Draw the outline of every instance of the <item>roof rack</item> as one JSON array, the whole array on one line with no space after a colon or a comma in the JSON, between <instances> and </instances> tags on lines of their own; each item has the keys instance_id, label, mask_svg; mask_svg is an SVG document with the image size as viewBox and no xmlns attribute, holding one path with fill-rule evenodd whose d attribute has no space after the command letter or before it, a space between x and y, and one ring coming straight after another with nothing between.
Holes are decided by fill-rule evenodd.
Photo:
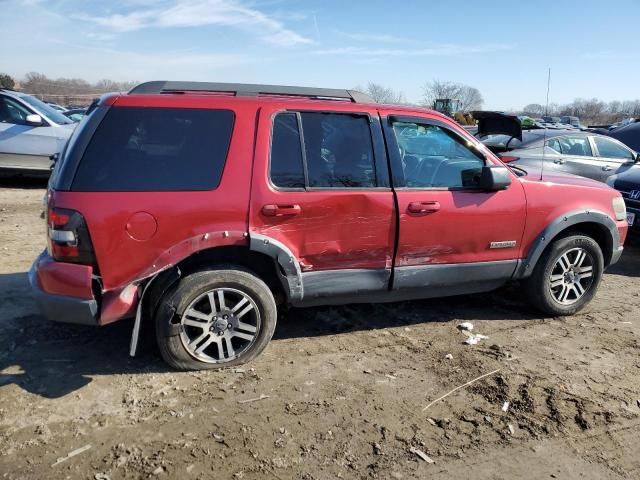
<instances>
[{"instance_id":1,"label":"roof rack","mask_svg":"<svg viewBox=\"0 0 640 480\"><path fill-rule=\"evenodd\" d=\"M180 81L150 81L138 85L130 90L129 94L154 94L184 92L211 92L230 93L237 96L279 95L286 96L295 96L319 99L325 99L348 100L355 103L375 103L371 97L359 91L336 89L271 85L202 82Z\"/></svg>"}]
</instances>

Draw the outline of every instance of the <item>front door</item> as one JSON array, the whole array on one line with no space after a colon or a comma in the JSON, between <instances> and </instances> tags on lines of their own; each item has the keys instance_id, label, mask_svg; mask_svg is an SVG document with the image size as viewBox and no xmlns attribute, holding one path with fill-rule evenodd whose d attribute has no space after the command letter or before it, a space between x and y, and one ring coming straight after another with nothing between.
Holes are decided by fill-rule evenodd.
<instances>
[{"instance_id":1,"label":"front door","mask_svg":"<svg viewBox=\"0 0 640 480\"><path fill-rule=\"evenodd\" d=\"M603 137L595 136L591 137L593 144L598 156L597 159L602 182L606 180L609 176L622 173L635 165L636 159L636 154L630 149L616 140Z\"/></svg>"},{"instance_id":2,"label":"front door","mask_svg":"<svg viewBox=\"0 0 640 480\"><path fill-rule=\"evenodd\" d=\"M493 192L482 191L476 186L481 167L497 163L480 143L449 122L437 117L405 117L383 116L399 210L399 235L395 261L394 288L433 288L433 294L472 291L489 290L509 279L515 270L520 253L525 221L525 197L523 187L514 175L510 186L505 190Z\"/></svg>"},{"instance_id":3,"label":"front door","mask_svg":"<svg viewBox=\"0 0 640 480\"><path fill-rule=\"evenodd\" d=\"M380 290L386 290L391 271L395 233L395 210L392 191L388 183L388 173L377 112L364 110L361 114L337 111L291 110L279 111L275 108L263 107L260 111L254 168L250 220L250 236L252 241L281 245L284 252L299 264L303 290L295 301L317 297Z\"/></svg>"}]
</instances>

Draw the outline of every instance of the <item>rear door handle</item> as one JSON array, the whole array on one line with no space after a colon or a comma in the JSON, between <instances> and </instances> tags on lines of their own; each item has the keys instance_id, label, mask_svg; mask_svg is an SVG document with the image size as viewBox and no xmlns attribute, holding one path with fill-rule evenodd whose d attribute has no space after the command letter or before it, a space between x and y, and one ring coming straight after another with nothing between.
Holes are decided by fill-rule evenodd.
<instances>
[{"instance_id":1,"label":"rear door handle","mask_svg":"<svg viewBox=\"0 0 640 480\"><path fill-rule=\"evenodd\" d=\"M555 158L554 163L557 164L561 165L565 163L564 159L559 158L561 159L556 159Z\"/></svg>"},{"instance_id":2,"label":"rear door handle","mask_svg":"<svg viewBox=\"0 0 640 480\"><path fill-rule=\"evenodd\" d=\"M602 170L605 171L610 171L614 169L611 166L607 165L606 165L602 167Z\"/></svg>"},{"instance_id":3,"label":"rear door handle","mask_svg":"<svg viewBox=\"0 0 640 480\"><path fill-rule=\"evenodd\" d=\"M422 214L433 213L440 210L440 203L437 201L418 201L414 202L409 202L407 210L411 213L418 214Z\"/></svg>"},{"instance_id":4,"label":"rear door handle","mask_svg":"<svg viewBox=\"0 0 640 480\"><path fill-rule=\"evenodd\" d=\"M302 210L300 206L296 204L288 204L284 205L280 204L269 204L263 206L262 210L262 214L266 216L272 217L293 216L300 214Z\"/></svg>"}]
</instances>

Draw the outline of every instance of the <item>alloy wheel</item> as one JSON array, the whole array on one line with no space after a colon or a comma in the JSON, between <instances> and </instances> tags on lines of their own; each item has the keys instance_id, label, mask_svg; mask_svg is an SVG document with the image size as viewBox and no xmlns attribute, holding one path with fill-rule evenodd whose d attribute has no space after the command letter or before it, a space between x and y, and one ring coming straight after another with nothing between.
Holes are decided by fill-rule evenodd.
<instances>
[{"instance_id":1,"label":"alloy wheel","mask_svg":"<svg viewBox=\"0 0 640 480\"><path fill-rule=\"evenodd\" d=\"M261 320L259 311L256 304L250 296L239 290L231 288L215 288L200 295L190 303L182 315L180 323L182 327L180 337L183 345L190 355L198 360L208 363L225 363L239 357L251 347L257 338L261 327Z\"/></svg>"},{"instance_id":2,"label":"alloy wheel","mask_svg":"<svg viewBox=\"0 0 640 480\"><path fill-rule=\"evenodd\" d=\"M593 269L594 261L591 255L584 248L573 248L560 255L553 266L548 283L551 294L555 301L563 305L572 305L585 295L590 288L593 282Z\"/></svg>"}]
</instances>

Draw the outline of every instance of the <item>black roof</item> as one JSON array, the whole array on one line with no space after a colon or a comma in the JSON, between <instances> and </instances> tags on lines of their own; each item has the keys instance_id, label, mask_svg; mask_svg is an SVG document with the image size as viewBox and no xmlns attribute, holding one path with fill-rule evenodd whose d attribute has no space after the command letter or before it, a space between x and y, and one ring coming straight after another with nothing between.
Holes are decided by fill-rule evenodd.
<instances>
[{"instance_id":1,"label":"black roof","mask_svg":"<svg viewBox=\"0 0 640 480\"><path fill-rule=\"evenodd\" d=\"M617 128L609 132L609 136L618 140L625 144L632 149L640 153L640 123L632 123L627 125Z\"/></svg>"},{"instance_id":2,"label":"black roof","mask_svg":"<svg viewBox=\"0 0 640 480\"><path fill-rule=\"evenodd\" d=\"M338 99L349 100L356 103L376 103L371 97L363 93L353 90L273 85L226 83L179 81L150 81L138 85L128 92L132 94L153 94L183 92L214 92L229 93L238 96L279 95L304 97L318 99Z\"/></svg>"}]
</instances>

